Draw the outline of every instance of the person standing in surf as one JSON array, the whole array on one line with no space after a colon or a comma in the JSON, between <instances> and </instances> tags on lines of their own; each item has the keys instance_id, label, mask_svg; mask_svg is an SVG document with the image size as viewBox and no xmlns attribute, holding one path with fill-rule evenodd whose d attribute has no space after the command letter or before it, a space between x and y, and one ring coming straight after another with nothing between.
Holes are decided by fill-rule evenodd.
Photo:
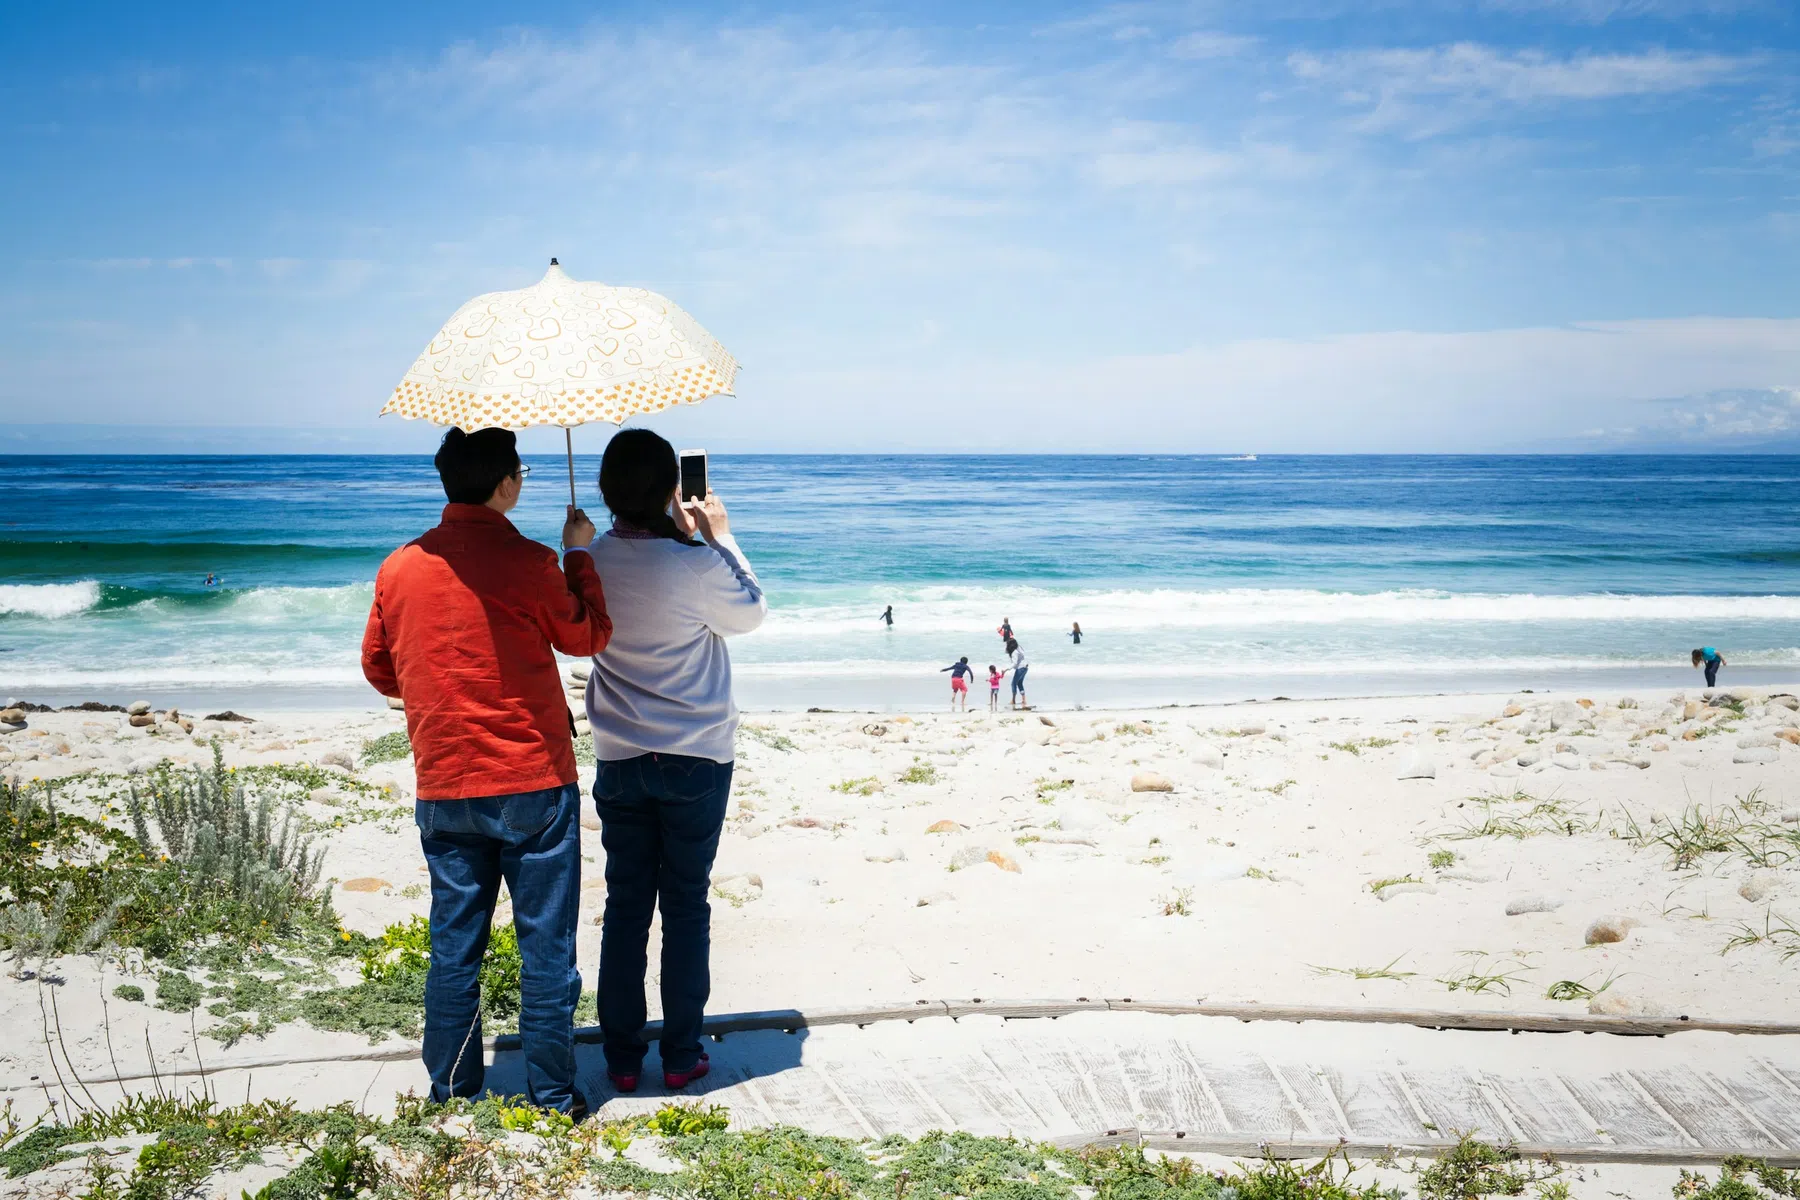
<instances>
[{"instance_id":1,"label":"person standing in surf","mask_svg":"<svg viewBox=\"0 0 1800 1200\"><path fill-rule=\"evenodd\" d=\"M1011 708L1029 708L1025 687L1026 676L1029 668L1029 663L1017 641L1009 637L1005 645L1011 664L1007 671L1011 676Z\"/></svg>"},{"instance_id":2,"label":"person standing in surf","mask_svg":"<svg viewBox=\"0 0 1800 1200\"><path fill-rule=\"evenodd\" d=\"M1082 642L1083 636L1079 622L1073 622L1072 629L1070 634L1073 644L1079 646Z\"/></svg>"},{"instance_id":3,"label":"person standing in surf","mask_svg":"<svg viewBox=\"0 0 1800 1200\"><path fill-rule=\"evenodd\" d=\"M1009 618L1003 617L1002 621L997 630L998 635L1003 642L1011 641L1014 636Z\"/></svg>"},{"instance_id":4,"label":"person standing in surf","mask_svg":"<svg viewBox=\"0 0 1800 1200\"><path fill-rule=\"evenodd\" d=\"M1706 688L1715 688L1718 670L1727 663L1714 647L1695 648L1691 653L1691 660L1694 667L1699 668L1704 667Z\"/></svg>"},{"instance_id":5,"label":"person standing in surf","mask_svg":"<svg viewBox=\"0 0 1800 1200\"><path fill-rule=\"evenodd\" d=\"M940 673L947 672L951 673L951 711L958 711L959 701L961 711L966 712L969 685L974 676L973 668L969 665L968 656L962 656L959 661L946 668L941 669Z\"/></svg>"},{"instance_id":6,"label":"person standing in surf","mask_svg":"<svg viewBox=\"0 0 1800 1200\"><path fill-rule=\"evenodd\" d=\"M893 609L892 605L888 605L879 619L885 622L886 628L891 631L894 626L894 622Z\"/></svg>"}]
</instances>

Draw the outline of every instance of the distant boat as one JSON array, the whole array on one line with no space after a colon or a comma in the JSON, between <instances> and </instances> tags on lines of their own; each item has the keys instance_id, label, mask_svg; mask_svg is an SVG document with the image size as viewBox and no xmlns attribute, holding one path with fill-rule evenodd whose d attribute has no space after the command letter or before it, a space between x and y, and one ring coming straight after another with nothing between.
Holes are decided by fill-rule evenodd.
<instances>
[{"instance_id":1,"label":"distant boat","mask_svg":"<svg viewBox=\"0 0 1800 1200\"><path fill-rule=\"evenodd\" d=\"M1240 462L1250 462L1257 461L1257 454L1246 454L1246 455L1222 457L1219 461Z\"/></svg>"}]
</instances>

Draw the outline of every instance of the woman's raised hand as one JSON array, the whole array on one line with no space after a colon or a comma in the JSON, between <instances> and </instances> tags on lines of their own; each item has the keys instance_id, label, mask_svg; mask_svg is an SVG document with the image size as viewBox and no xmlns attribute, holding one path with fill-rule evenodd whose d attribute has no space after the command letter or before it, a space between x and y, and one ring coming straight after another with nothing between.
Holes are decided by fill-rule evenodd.
<instances>
[{"instance_id":1,"label":"woman's raised hand","mask_svg":"<svg viewBox=\"0 0 1800 1200\"><path fill-rule=\"evenodd\" d=\"M678 526L686 526L683 532L690 533L696 527L707 542L730 534L728 512L722 502L710 489L703 501L684 501L678 507L680 514L675 517Z\"/></svg>"}]
</instances>

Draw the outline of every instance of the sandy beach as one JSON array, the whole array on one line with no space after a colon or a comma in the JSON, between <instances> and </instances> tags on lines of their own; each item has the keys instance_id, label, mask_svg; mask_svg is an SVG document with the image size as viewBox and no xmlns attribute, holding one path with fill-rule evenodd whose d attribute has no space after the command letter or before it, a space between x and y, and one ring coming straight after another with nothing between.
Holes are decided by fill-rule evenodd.
<instances>
[{"instance_id":1,"label":"sandy beach","mask_svg":"<svg viewBox=\"0 0 1800 1200\"><path fill-rule=\"evenodd\" d=\"M1117 998L1778 1020L1791 1017L1800 919L1800 703L1783 688L1625 697L1524 694L1270 703L1125 712L745 714L732 803L715 874L712 1012L962 998ZM401 713L379 710L292 713L246 722L203 720L138 727L118 713L38 712L0 741L0 770L20 779L64 779L59 804L80 813L98 778L209 760L215 738L230 765L315 764L330 774L303 805L326 848L324 871L344 927L373 935L429 906L411 807L410 761L364 765L365 746L404 727ZM103 1015L170 1048L191 1044L192 1016L99 998L143 963L70 956L57 963L59 1017L78 1068L104 1070ZM588 814L579 959L591 987L604 891L597 822ZM362 1037L286 1023L229 1051L264 1056L367 1044ZM12 1030L41 1028L37 983L0 977L0 1017ZM43 1037L6 1039L0 1082L13 1088L46 1072ZM201 1054L230 1055L203 1037Z\"/></svg>"}]
</instances>

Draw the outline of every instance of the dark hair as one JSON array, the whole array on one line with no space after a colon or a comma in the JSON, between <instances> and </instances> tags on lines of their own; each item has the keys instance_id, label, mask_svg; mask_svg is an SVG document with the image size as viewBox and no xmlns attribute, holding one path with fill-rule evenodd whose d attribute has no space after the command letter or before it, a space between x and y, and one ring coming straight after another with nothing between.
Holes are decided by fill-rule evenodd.
<instances>
[{"instance_id":1,"label":"dark hair","mask_svg":"<svg viewBox=\"0 0 1800 1200\"><path fill-rule=\"evenodd\" d=\"M1703 650L1697 648L1692 651L1691 661L1697 665L1704 657Z\"/></svg>"},{"instance_id":2,"label":"dark hair","mask_svg":"<svg viewBox=\"0 0 1800 1200\"><path fill-rule=\"evenodd\" d=\"M486 428L468 434L456 426L446 431L433 461L449 502L481 505L489 501L503 480L518 473L522 463L516 449L516 435L510 430Z\"/></svg>"},{"instance_id":3,"label":"dark hair","mask_svg":"<svg viewBox=\"0 0 1800 1200\"><path fill-rule=\"evenodd\" d=\"M669 442L649 429L626 429L614 435L604 451L597 481L603 501L613 515L630 526L687 544L696 544L680 532L667 510L669 500L679 481L679 468L675 451Z\"/></svg>"},{"instance_id":4,"label":"dark hair","mask_svg":"<svg viewBox=\"0 0 1800 1200\"><path fill-rule=\"evenodd\" d=\"M1005 642L1005 650L1009 655L1018 649L1018 643L1016 639L1012 638L1008 638Z\"/></svg>"}]
</instances>

